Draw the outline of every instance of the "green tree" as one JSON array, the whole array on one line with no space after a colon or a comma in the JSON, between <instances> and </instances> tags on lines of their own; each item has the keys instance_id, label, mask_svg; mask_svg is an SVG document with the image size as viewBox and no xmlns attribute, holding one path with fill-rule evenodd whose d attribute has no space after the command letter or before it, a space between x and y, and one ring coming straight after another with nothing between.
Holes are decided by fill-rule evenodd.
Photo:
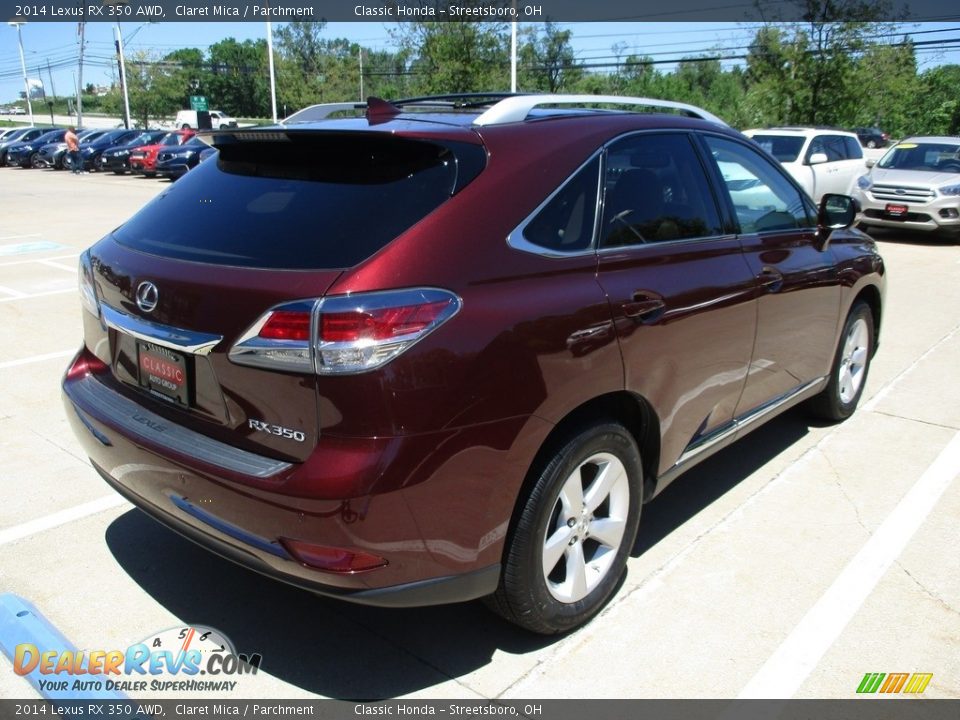
<instances>
[{"instance_id":1,"label":"green tree","mask_svg":"<svg viewBox=\"0 0 960 720\"><path fill-rule=\"evenodd\" d=\"M409 60L408 72L412 73L411 90L416 94L436 94L502 90L509 89L509 41L506 24L493 22L404 22L391 32Z\"/></svg>"},{"instance_id":2,"label":"green tree","mask_svg":"<svg viewBox=\"0 0 960 720\"><path fill-rule=\"evenodd\" d=\"M532 25L524 32L524 40L518 51L518 89L535 90L554 93L572 87L583 76L583 69L576 61L571 42L572 32L568 30L560 30L552 22L548 21L542 25Z\"/></svg>"},{"instance_id":3,"label":"green tree","mask_svg":"<svg viewBox=\"0 0 960 720\"><path fill-rule=\"evenodd\" d=\"M239 116L256 117L269 115L269 94L266 40L239 42L231 37L210 46L209 75L208 83L211 106Z\"/></svg>"}]
</instances>

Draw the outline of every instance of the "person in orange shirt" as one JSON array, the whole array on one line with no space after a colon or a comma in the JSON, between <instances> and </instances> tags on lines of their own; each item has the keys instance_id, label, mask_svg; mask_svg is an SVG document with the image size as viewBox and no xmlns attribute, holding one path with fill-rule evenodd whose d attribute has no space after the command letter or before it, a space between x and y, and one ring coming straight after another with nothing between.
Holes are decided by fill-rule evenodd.
<instances>
[{"instance_id":1,"label":"person in orange shirt","mask_svg":"<svg viewBox=\"0 0 960 720\"><path fill-rule=\"evenodd\" d=\"M71 162L72 170L74 174L81 174L83 170L82 162L80 156L79 149L79 145L76 133L75 127L70 126L67 131L64 137L64 141L67 145L67 152Z\"/></svg>"}]
</instances>

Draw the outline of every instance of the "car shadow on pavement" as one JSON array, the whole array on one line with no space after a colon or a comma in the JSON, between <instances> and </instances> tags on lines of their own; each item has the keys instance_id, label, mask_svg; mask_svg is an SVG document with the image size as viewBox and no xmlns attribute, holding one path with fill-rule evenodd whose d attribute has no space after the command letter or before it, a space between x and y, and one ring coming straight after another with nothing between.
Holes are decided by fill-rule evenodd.
<instances>
[{"instance_id":1,"label":"car shadow on pavement","mask_svg":"<svg viewBox=\"0 0 960 720\"><path fill-rule=\"evenodd\" d=\"M636 557L655 545L675 529L730 490L765 464L806 435L816 424L801 407L788 412L758 428L679 477L643 509L639 531L632 555Z\"/></svg>"},{"instance_id":2,"label":"car shadow on pavement","mask_svg":"<svg viewBox=\"0 0 960 720\"><path fill-rule=\"evenodd\" d=\"M537 652L559 639L532 635L502 621L477 602L427 608L399 609L372 608L324 598L263 577L203 549L134 509L118 517L106 530L106 543L119 565L153 599L186 624L210 626L224 633L241 653L260 652L264 672L311 693L340 699L371 700L395 697L426 689L451 679L455 681L489 664L495 652L520 655ZM648 549L808 432L805 415L793 410L761 428L684 475L646 508L633 554Z\"/></svg>"}]
</instances>

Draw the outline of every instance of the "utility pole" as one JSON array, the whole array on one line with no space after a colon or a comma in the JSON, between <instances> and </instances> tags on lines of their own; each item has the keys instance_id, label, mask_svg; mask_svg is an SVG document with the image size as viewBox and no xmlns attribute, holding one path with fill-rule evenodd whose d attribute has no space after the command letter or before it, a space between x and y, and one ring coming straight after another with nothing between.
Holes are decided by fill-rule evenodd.
<instances>
[{"instance_id":1,"label":"utility pole","mask_svg":"<svg viewBox=\"0 0 960 720\"><path fill-rule=\"evenodd\" d=\"M56 98L55 86L53 81L52 72L50 66L50 62L48 57L47 62L48 72L48 76L50 80L51 86L51 92L53 97Z\"/></svg>"},{"instance_id":2,"label":"utility pole","mask_svg":"<svg viewBox=\"0 0 960 720\"><path fill-rule=\"evenodd\" d=\"M359 100L361 103L364 102L364 95L363 72L363 48L361 47L358 52L359 58L359 85L360 93Z\"/></svg>"},{"instance_id":3,"label":"utility pole","mask_svg":"<svg viewBox=\"0 0 960 720\"><path fill-rule=\"evenodd\" d=\"M82 127L83 122L82 99L82 94L83 86L82 82L83 74L83 65L85 26L83 21L78 24L78 31L80 40L78 76L77 93L77 127Z\"/></svg>"},{"instance_id":4,"label":"utility pole","mask_svg":"<svg viewBox=\"0 0 960 720\"><path fill-rule=\"evenodd\" d=\"M21 30L22 22L16 22L12 21L7 24L17 29L18 36L19 52L21 63L25 92L25 97L27 104L30 121L30 125L34 126L34 121L29 83L27 76L27 72L25 63L22 38Z\"/></svg>"}]
</instances>

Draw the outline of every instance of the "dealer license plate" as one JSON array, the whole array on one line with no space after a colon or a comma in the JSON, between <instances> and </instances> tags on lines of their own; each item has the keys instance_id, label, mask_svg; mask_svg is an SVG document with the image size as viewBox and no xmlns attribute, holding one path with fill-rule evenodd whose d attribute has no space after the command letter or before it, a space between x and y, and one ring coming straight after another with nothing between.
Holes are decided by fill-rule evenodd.
<instances>
[{"instance_id":1,"label":"dealer license plate","mask_svg":"<svg viewBox=\"0 0 960 720\"><path fill-rule=\"evenodd\" d=\"M885 213L890 216L896 218L904 217L908 212L908 206L904 204L896 204L888 203L885 207Z\"/></svg>"},{"instance_id":2,"label":"dealer license plate","mask_svg":"<svg viewBox=\"0 0 960 720\"><path fill-rule=\"evenodd\" d=\"M138 376L140 385L156 394L189 407L189 377L186 359L184 355L157 345L137 341Z\"/></svg>"}]
</instances>

